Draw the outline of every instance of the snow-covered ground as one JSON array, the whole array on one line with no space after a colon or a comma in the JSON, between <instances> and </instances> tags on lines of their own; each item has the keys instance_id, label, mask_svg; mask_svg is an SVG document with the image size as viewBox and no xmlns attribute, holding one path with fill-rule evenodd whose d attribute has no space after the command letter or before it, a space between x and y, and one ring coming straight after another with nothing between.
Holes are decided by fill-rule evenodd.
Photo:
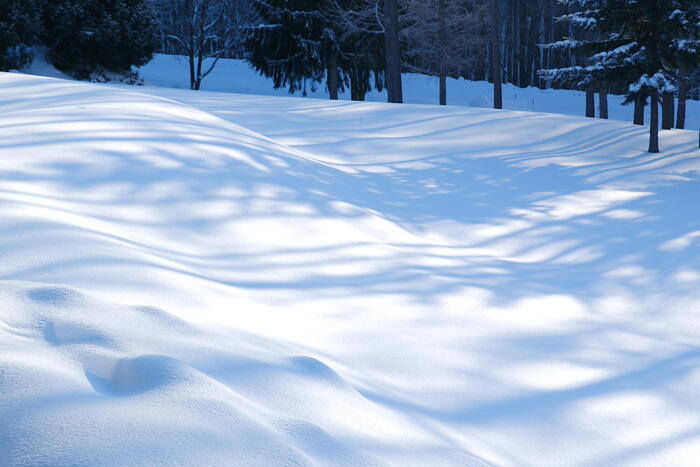
<instances>
[{"instance_id":1,"label":"snow-covered ground","mask_svg":"<svg viewBox=\"0 0 700 467\"><path fill-rule=\"evenodd\" d=\"M577 116L584 116L585 96L583 92L562 90L541 90L537 88L520 88L506 83L503 88L505 109L554 113ZM203 80L202 90L222 92L277 96L290 96L286 89L273 89L273 81L260 76L247 62L240 60L221 60L210 76ZM147 83L158 86L189 89L188 66L185 58L171 55L156 55L153 61L143 67L140 73ZM448 90L448 104L453 105L492 108L492 85L486 82L476 82L448 78L447 82ZM403 74L404 102L415 104L438 104L438 78L417 74ZM609 115L611 119L632 122L633 106L622 106L623 98L612 94L609 98ZM700 129L700 101L688 101L687 129ZM325 85L319 85L314 91L310 87L307 94L312 97L327 98L328 94ZM367 95L367 101L387 102L386 92L379 93L375 91ZM46 67L39 61L37 74L46 75ZM350 100L350 92L340 94L341 99ZM649 118L649 108L647 107L646 122ZM596 113L598 103L596 98Z\"/></svg>"},{"instance_id":2,"label":"snow-covered ground","mask_svg":"<svg viewBox=\"0 0 700 467\"><path fill-rule=\"evenodd\" d=\"M646 154L646 129L623 122L481 108L365 103L149 88L112 87L16 74L0 74L0 415L0 465L688 465L695 465L700 445L700 222L698 211L700 158L695 131L662 132L662 154Z\"/></svg>"}]
</instances>

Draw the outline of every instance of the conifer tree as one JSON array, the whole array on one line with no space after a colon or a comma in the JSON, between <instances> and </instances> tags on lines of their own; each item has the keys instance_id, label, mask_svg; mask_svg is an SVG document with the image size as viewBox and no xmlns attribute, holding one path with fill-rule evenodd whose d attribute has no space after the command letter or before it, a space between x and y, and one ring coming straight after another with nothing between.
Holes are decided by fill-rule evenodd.
<instances>
[{"instance_id":1,"label":"conifer tree","mask_svg":"<svg viewBox=\"0 0 700 467\"><path fill-rule=\"evenodd\" d=\"M679 79L679 70L697 67L700 63L700 57L698 53L700 32L700 7L697 0L563 0L574 11L563 18L589 31L596 30L602 39L595 40L565 40L549 44L551 48L571 48L584 52L592 62L588 65L546 70L539 72L546 78L576 84L582 87L618 80L626 85L626 103L636 102L651 97L651 120L649 152L659 152L658 139L658 106L662 95L669 96L676 92Z\"/></svg>"},{"instance_id":2,"label":"conifer tree","mask_svg":"<svg viewBox=\"0 0 700 467\"><path fill-rule=\"evenodd\" d=\"M337 58L339 49L334 30L327 22L319 6L320 2L312 0L268 0L255 2L254 6L263 24L249 28L246 46L249 53L248 60L262 75L273 79L274 88L287 87L291 93L301 90L305 94L309 84L312 88L326 76L331 97L337 97L338 89L342 90L345 79L338 76Z\"/></svg>"},{"instance_id":3,"label":"conifer tree","mask_svg":"<svg viewBox=\"0 0 700 467\"><path fill-rule=\"evenodd\" d=\"M254 7L262 21L260 25L248 28L248 36L246 41L247 59L261 74L272 79L275 88L286 87L292 92L301 91L305 94L308 87L314 88L325 79L331 99L337 99L340 93L350 84L352 99L363 100L366 93L373 87L381 90L383 86L384 64L380 36L353 26L343 15L344 10L351 8L359 0L266 0L255 2Z\"/></svg>"}]
</instances>

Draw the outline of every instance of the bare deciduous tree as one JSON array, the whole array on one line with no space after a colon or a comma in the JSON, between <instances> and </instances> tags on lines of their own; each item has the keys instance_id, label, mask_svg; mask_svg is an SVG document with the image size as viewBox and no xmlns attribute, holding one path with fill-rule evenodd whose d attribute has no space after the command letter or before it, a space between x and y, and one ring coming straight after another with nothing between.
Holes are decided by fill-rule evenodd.
<instances>
[{"instance_id":1,"label":"bare deciduous tree","mask_svg":"<svg viewBox=\"0 0 700 467\"><path fill-rule=\"evenodd\" d=\"M255 17L249 2L232 0L156 0L155 6L160 18L164 44L170 45L172 52L185 55L188 59L191 90L199 90L203 79L211 73L221 58L233 55L242 42L242 28Z\"/></svg>"}]
</instances>

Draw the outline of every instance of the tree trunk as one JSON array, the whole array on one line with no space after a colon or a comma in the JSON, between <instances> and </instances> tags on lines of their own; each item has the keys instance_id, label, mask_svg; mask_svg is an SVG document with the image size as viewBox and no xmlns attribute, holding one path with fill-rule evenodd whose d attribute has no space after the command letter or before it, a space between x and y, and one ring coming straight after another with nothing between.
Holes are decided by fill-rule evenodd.
<instances>
[{"instance_id":1,"label":"tree trunk","mask_svg":"<svg viewBox=\"0 0 700 467\"><path fill-rule=\"evenodd\" d=\"M585 116L591 118L595 118L595 94L594 89L590 87L586 89L586 105Z\"/></svg>"},{"instance_id":2,"label":"tree trunk","mask_svg":"<svg viewBox=\"0 0 700 467\"><path fill-rule=\"evenodd\" d=\"M681 129L685 128L686 111L687 91L687 82L685 79L681 79L679 85L678 107L676 123L676 128Z\"/></svg>"},{"instance_id":3,"label":"tree trunk","mask_svg":"<svg viewBox=\"0 0 700 467\"><path fill-rule=\"evenodd\" d=\"M659 94L657 89L653 88L651 90L651 107L650 130L649 147L648 152L653 153L659 153L659 139L658 135L659 131Z\"/></svg>"},{"instance_id":4,"label":"tree trunk","mask_svg":"<svg viewBox=\"0 0 700 467\"><path fill-rule=\"evenodd\" d=\"M674 94L669 92L663 92L662 95L662 130L668 130L672 129L674 125L674 121L675 99Z\"/></svg>"},{"instance_id":5,"label":"tree trunk","mask_svg":"<svg viewBox=\"0 0 700 467\"><path fill-rule=\"evenodd\" d=\"M634 103L634 119L633 123L637 125L644 125L644 115L645 99L640 96L636 96Z\"/></svg>"},{"instance_id":6,"label":"tree trunk","mask_svg":"<svg viewBox=\"0 0 700 467\"><path fill-rule=\"evenodd\" d=\"M608 112L608 91L607 87L602 87L599 93L599 114L601 119L609 119Z\"/></svg>"},{"instance_id":7,"label":"tree trunk","mask_svg":"<svg viewBox=\"0 0 700 467\"><path fill-rule=\"evenodd\" d=\"M189 64L190 78L190 82L191 90L196 90L195 67L195 61L194 52L190 52L188 58Z\"/></svg>"},{"instance_id":8,"label":"tree trunk","mask_svg":"<svg viewBox=\"0 0 700 467\"><path fill-rule=\"evenodd\" d=\"M498 0L490 0L491 14L491 25L492 69L494 92L493 96L495 109L502 109L503 105L502 100L502 82L500 38L500 16Z\"/></svg>"},{"instance_id":9,"label":"tree trunk","mask_svg":"<svg viewBox=\"0 0 700 467\"><path fill-rule=\"evenodd\" d=\"M327 84L331 101L332 100L338 100L338 76L337 57L335 51L332 51L329 56L328 62L327 73Z\"/></svg>"},{"instance_id":10,"label":"tree trunk","mask_svg":"<svg viewBox=\"0 0 700 467\"><path fill-rule=\"evenodd\" d=\"M363 86L361 81L362 77L358 70L354 66L350 73L351 100L356 101L365 101L365 93L363 90Z\"/></svg>"},{"instance_id":11,"label":"tree trunk","mask_svg":"<svg viewBox=\"0 0 700 467\"><path fill-rule=\"evenodd\" d=\"M204 51L200 48L198 52L196 74L195 85L194 90L200 90L202 79L202 71L203 57Z\"/></svg>"},{"instance_id":12,"label":"tree trunk","mask_svg":"<svg viewBox=\"0 0 700 467\"><path fill-rule=\"evenodd\" d=\"M447 41L446 14L446 0L439 0L438 7L438 38L440 54L439 61L439 105L447 105L447 85L446 81L447 73L446 63Z\"/></svg>"},{"instance_id":13,"label":"tree trunk","mask_svg":"<svg viewBox=\"0 0 700 467\"><path fill-rule=\"evenodd\" d=\"M524 88L528 86L527 77L527 70L528 52L527 48L528 34L527 1L520 0L518 3L519 8L518 11L518 18L519 24L518 28L519 36L519 62L518 81L519 87Z\"/></svg>"},{"instance_id":14,"label":"tree trunk","mask_svg":"<svg viewBox=\"0 0 700 467\"><path fill-rule=\"evenodd\" d=\"M389 103L402 103L401 58L398 17L398 7L397 0L384 0L384 19L385 41L386 69L385 76Z\"/></svg>"},{"instance_id":15,"label":"tree trunk","mask_svg":"<svg viewBox=\"0 0 700 467\"><path fill-rule=\"evenodd\" d=\"M539 6L539 1L538 4L533 9L533 16L531 20L531 40L530 47L532 59L531 58L530 79L531 86L536 86L541 89L544 89L544 80L540 79L536 72L543 68L543 50L537 45L544 43L543 20L541 6Z\"/></svg>"},{"instance_id":16,"label":"tree trunk","mask_svg":"<svg viewBox=\"0 0 700 467\"><path fill-rule=\"evenodd\" d=\"M357 58L352 58L349 76L350 77L351 99L354 101L364 101L368 90L367 87L368 78L369 71L364 69L361 63L359 63Z\"/></svg>"},{"instance_id":17,"label":"tree trunk","mask_svg":"<svg viewBox=\"0 0 700 467\"><path fill-rule=\"evenodd\" d=\"M553 34L554 24L554 18L552 0L544 0L544 43L549 43L553 42L554 32ZM543 51L543 68L547 69L552 68L552 51L546 47ZM548 82L544 85L547 86Z\"/></svg>"},{"instance_id":18,"label":"tree trunk","mask_svg":"<svg viewBox=\"0 0 700 467\"><path fill-rule=\"evenodd\" d=\"M518 40L519 36L518 31L518 0L511 0L512 5L510 9L511 19L510 23L512 23L511 28L510 49L511 47L511 60L508 78L509 82L514 85L517 85L518 81L518 59L519 44Z\"/></svg>"},{"instance_id":19,"label":"tree trunk","mask_svg":"<svg viewBox=\"0 0 700 467\"><path fill-rule=\"evenodd\" d=\"M196 43L196 49L197 61L195 73L195 77L194 90L200 90L202 79L202 69L205 51L205 41L206 33L205 24L206 10L208 7L208 2L199 5L200 9L197 27L198 35Z\"/></svg>"}]
</instances>

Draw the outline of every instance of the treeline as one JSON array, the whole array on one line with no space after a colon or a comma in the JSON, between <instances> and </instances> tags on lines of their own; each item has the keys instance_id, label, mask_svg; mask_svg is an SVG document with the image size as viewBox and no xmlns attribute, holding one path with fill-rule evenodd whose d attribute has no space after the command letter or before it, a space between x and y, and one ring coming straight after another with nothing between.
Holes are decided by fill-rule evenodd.
<instances>
[{"instance_id":1,"label":"treeline","mask_svg":"<svg viewBox=\"0 0 700 467\"><path fill-rule=\"evenodd\" d=\"M0 7L0 69L20 68L30 60L33 45L42 44L54 66L82 79L108 71L129 72L132 66L145 64L155 51L188 56L191 88L197 90L221 58L245 58L261 73L273 80L274 86L304 92L308 87L327 86L332 100L349 88L352 100L363 100L370 89L387 90L389 102L402 102L401 73L410 71L439 76L440 89L435 101L447 104L447 77L494 82L494 107L502 108L502 82L524 87L580 89L586 91L585 115L593 117L595 94L600 100L600 116L607 119L607 94L624 94L628 103L635 106L634 123L643 124L644 109L650 105L654 127L660 104L662 128L684 127L686 99L699 97L700 6L698 0L2 0ZM659 150L652 142L650 150Z\"/></svg>"}]
</instances>

